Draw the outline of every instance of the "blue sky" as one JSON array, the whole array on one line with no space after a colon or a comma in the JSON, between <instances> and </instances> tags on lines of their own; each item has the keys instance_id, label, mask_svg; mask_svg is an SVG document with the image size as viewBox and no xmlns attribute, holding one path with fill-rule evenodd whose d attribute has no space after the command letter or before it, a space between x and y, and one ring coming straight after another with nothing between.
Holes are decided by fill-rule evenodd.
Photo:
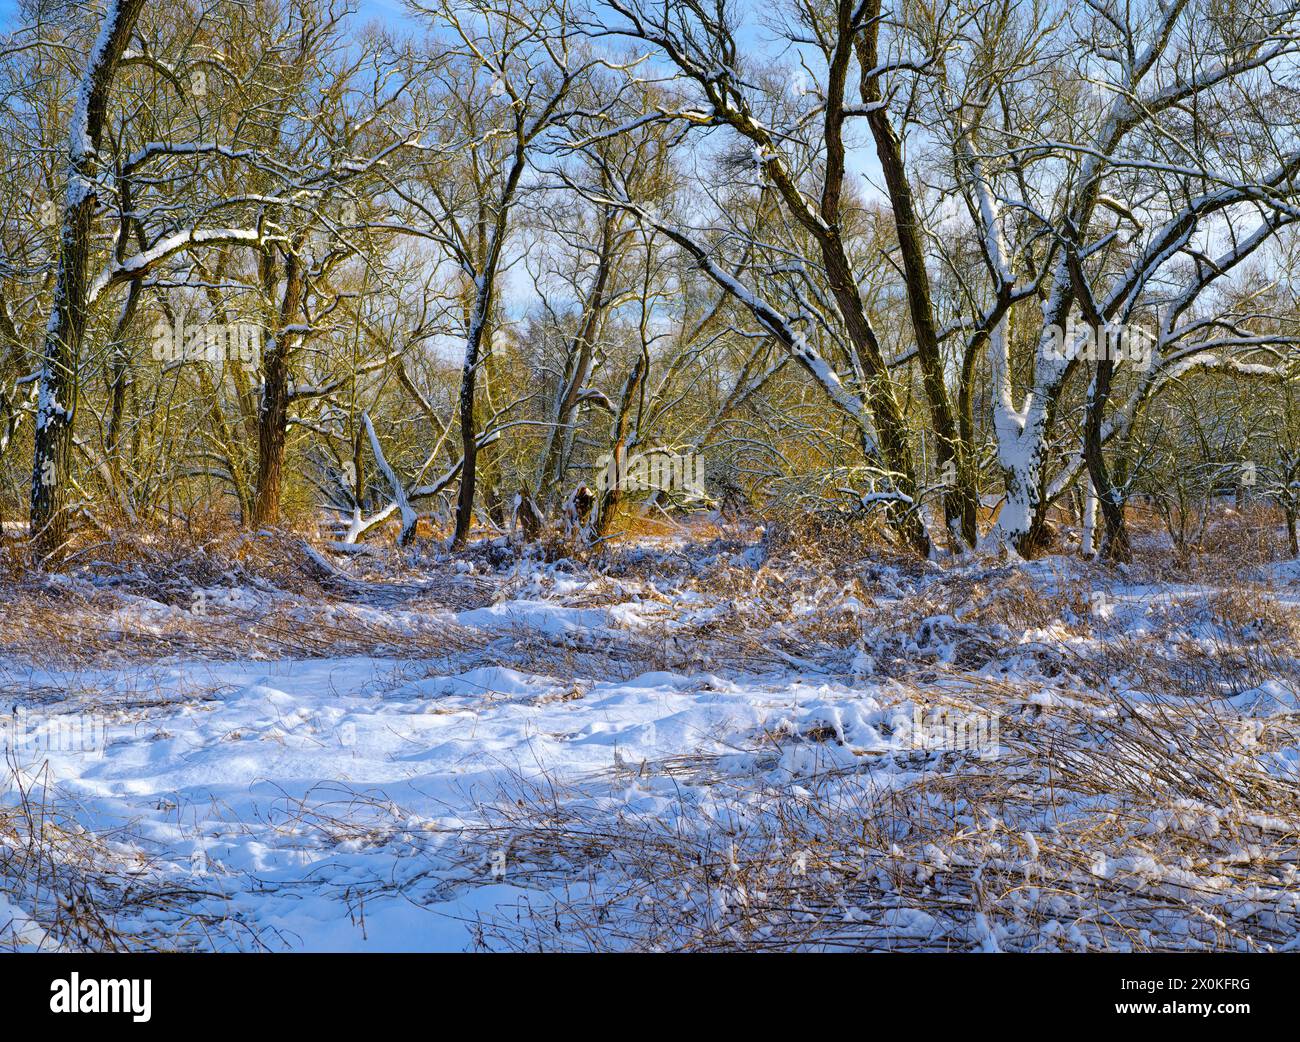
<instances>
[{"instance_id":1,"label":"blue sky","mask_svg":"<svg viewBox=\"0 0 1300 1042\"><path fill-rule=\"evenodd\" d=\"M400 21L404 19L404 6L400 0L358 0L358 14L363 21L375 20L390 22Z\"/></svg>"},{"instance_id":2,"label":"blue sky","mask_svg":"<svg viewBox=\"0 0 1300 1042\"><path fill-rule=\"evenodd\" d=\"M403 0L355 0L357 8L357 16L363 23L374 20L389 24L411 24L406 14ZM18 0L0 0L0 36L15 29L18 12ZM769 35L759 27L756 18L753 22L746 20L740 28L739 37L742 41L764 37Z\"/></svg>"},{"instance_id":3,"label":"blue sky","mask_svg":"<svg viewBox=\"0 0 1300 1042\"><path fill-rule=\"evenodd\" d=\"M404 19L402 0L358 0L358 13L365 22L372 19L386 22L396 22ZM10 32L15 26L18 8L17 0L0 0L0 34Z\"/></svg>"}]
</instances>

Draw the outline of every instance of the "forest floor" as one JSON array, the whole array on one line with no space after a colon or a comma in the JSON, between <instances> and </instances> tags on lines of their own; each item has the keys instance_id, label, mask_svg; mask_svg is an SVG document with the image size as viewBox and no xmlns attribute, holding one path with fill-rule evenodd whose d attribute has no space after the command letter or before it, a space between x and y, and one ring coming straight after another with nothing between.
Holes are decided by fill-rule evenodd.
<instances>
[{"instance_id":1,"label":"forest floor","mask_svg":"<svg viewBox=\"0 0 1300 1042\"><path fill-rule=\"evenodd\" d=\"M699 527L574 557L526 553L499 539L451 556L435 545L350 552L276 532L227 537L168 553L141 536L82 551L59 572L15 571L0 581L0 949L439 950L475 949L1298 950L1300 942L1300 563L1224 546L1176 567L1155 533L1140 534L1135 563L1120 570L1062 555L1028 561L973 558L938 566L844 544L826 551L754 529Z\"/></svg>"}]
</instances>

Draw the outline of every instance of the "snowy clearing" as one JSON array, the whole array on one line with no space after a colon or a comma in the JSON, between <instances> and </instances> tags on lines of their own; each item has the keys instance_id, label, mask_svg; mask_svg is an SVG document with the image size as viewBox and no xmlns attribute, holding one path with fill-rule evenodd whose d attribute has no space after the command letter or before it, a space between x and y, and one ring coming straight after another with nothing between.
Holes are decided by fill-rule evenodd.
<instances>
[{"instance_id":1,"label":"snowy clearing","mask_svg":"<svg viewBox=\"0 0 1300 1042\"><path fill-rule=\"evenodd\" d=\"M11 623L0 661L7 768L0 833L4 947L325 950L864 948L887 950L1290 950L1300 946L1297 828L1300 823L1300 668L1295 655L1300 573L1292 566L1179 584L1126 581L1066 558L939 567L882 559L835 567L743 539L666 540L585 563L538 560L484 542L456 561L417 552L380 562L339 555L316 581L276 584L277 569L222 560L190 590L169 567L89 565L72 575L32 578L4 594ZM302 555L286 540L267 559ZM95 635L66 641L55 624ZM313 653L323 639L340 653Z\"/></svg>"}]
</instances>

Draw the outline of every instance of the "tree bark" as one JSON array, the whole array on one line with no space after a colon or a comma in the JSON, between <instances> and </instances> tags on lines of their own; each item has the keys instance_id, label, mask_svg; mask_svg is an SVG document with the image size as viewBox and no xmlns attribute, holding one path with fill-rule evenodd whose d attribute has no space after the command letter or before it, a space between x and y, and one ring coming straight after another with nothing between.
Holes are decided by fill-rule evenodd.
<instances>
[{"instance_id":1,"label":"tree bark","mask_svg":"<svg viewBox=\"0 0 1300 1042\"><path fill-rule=\"evenodd\" d=\"M89 311L87 284L94 221L99 199L100 155L108 97L122 56L144 4L144 0L118 0L110 3L87 63L72 120L69 141L69 180L61 230L53 310L44 345L39 381L30 506L30 536L37 556L51 558L62 548L68 532L67 489L78 394L80 354Z\"/></svg>"},{"instance_id":2,"label":"tree bark","mask_svg":"<svg viewBox=\"0 0 1300 1042\"><path fill-rule=\"evenodd\" d=\"M612 264L614 211L607 207L602 221L601 242L597 271L585 300L578 328L568 347L565 370L558 390L553 422L544 451L536 497L544 511L548 513L562 496L561 489L568 462L568 450L572 442L569 431L576 418L580 392L589 376L597 329L605 301L605 291Z\"/></svg>"},{"instance_id":3,"label":"tree bark","mask_svg":"<svg viewBox=\"0 0 1300 1042\"><path fill-rule=\"evenodd\" d=\"M305 291L305 273L302 261L292 249L285 259L284 284L275 329L264 339L265 347L263 362L263 391L258 414L258 464L251 524L256 527L276 524L280 521L284 457L287 438L289 397L290 357L297 336L286 331L301 310ZM274 285L274 258L268 251L263 260L263 278L268 297Z\"/></svg>"},{"instance_id":4,"label":"tree bark","mask_svg":"<svg viewBox=\"0 0 1300 1042\"><path fill-rule=\"evenodd\" d=\"M478 451L474 403L476 378L480 357L488 292L481 284L478 292L473 315L467 337L460 389L458 409L462 444L462 463L452 546L458 548L466 544L472 523Z\"/></svg>"},{"instance_id":5,"label":"tree bark","mask_svg":"<svg viewBox=\"0 0 1300 1042\"><path fill-rule=\"evenodd\" d=\"M626 458L628 435L632 410L637 399L648 368L646 354L639 355L632 371L624 382L611 432L611 461L609 470L616 475L621 475L625 469L623 465ZM609 534L623 497L623 490L617 478L602 491L597 507L597 512L593 528L596 538L603 538Z\"/></svg>"},{"instance_id":6,"label":"tree bark","mask_svg":"<svg viewBox=\"0 0 1300 1042\"><path fill-rule=\"evenodd\" d=\"M529 140L524 125L517 121L515 131L515 150L495 211L481 265L475 275L475 299L468 326L458 406L462 445L462 463L454 529L451 546L460 549L466 544L472 524L476 482L476 466L479 450L475 411L475 392L477 371L484 352L484 342L495 297L495 284L507 230L510 211L526 161L525 153Z\"/></svg>"},{"instance_id":7,"label":"tree bark","mask_svg":"<svg viewBox=\"0 0 1300 1042\"><path fill-rule=\"evenodd\" d=\"M1084 451L1087 468L1105 526L1100 556L1112 561L1128 561L1131 555L1130 544L1124 518L1124 504L1118 488L1113 483L1107 469L1102 442L1102 426L1105 408L1109 398L1115 362L1110 341L1104 331L1105 324L1084 275L1077 253L1072 251L1069 258L1071 274L1085 320L1093 326L1093 341L1098 347L1094 380L1087 395L1084 426Z\"/></svg>"},{"instance_id":8,"label":"tree bark","mask_svg":"<svg viewBox=\"0 0 1300 1042\"><path fill-rule=\"evenodd\" d=\"M870 74L877 67L881 0L870 0L864 29L858 40L861 100L869 108L867 119L885 178L902 260L909 311L926 396L937 441L936 454L940 472L952 473L952 483L946 487L942 500L948 536L959 549L975 545L977 537L977 496L969 442L963 438L945 378L924 247L923 230L903 160L901 143L890 118L877 76ZM851 5L841 3L842 17L846 17Z\"/></svg>"}]
</instances>

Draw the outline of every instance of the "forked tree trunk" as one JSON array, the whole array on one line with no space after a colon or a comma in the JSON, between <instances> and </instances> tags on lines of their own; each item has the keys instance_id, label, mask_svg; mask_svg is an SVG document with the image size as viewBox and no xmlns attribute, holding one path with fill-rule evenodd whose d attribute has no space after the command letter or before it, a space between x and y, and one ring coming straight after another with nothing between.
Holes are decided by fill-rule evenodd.
<instances>
[{"instance_id":1,"label":"forked tree trunk","mask_svg":"<svg viewBox=\"0 0 1300 1042\"><path fill-rule=\"evenodd\" d=\"M1112 481L1107 468L1103 450L1102 423L1110 392L1115 363L1112 344L1105 334L1103 317L1097 308L1076 253L1070 255L1070 267L1085 320L1093 326L1093 341L1098 348L1094 380L1088 391L1084 419L1084 452L1088 472L1103 519L1104 531L1101 554L1107 560L1126 561L1130 558L1130 545L1124 518L1124 505L1119 489Z\"/></svg>"},{"instance_id":2,"label":"forked tree trunk","mask_svg":"<svg viewBox=\"0 0 1300 1042\"><path fill-rule=\"evenodd\" d=\"M628 434L632 412L647 371L647 357L643 354L638 357L633 369L625 381L620 396L611 432L611 459L607 474L616 475L615 479L602 490L593 527L594 535L598 538L603 538L609 534L625 492L621 486L621 476L625 471L624 462L626 458Z\"/></svg>"}]
</instances>

